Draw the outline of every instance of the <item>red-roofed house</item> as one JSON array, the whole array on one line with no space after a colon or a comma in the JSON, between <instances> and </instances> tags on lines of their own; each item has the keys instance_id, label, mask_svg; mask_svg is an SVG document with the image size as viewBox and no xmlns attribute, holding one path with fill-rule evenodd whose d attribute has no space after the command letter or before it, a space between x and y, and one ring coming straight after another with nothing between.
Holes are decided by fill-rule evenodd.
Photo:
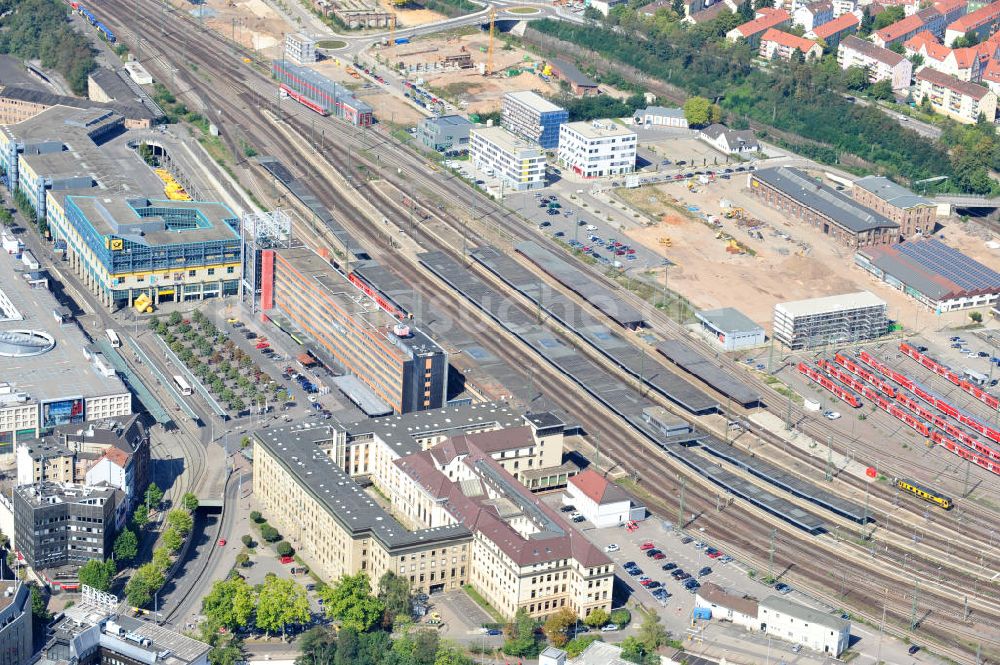
<instances>
[{"instance_id":1,"label":"red-roofed house","mask_svg":"<svg viewBox=\"0 0 1000 665\"><path fill-rule=\"evenodd\" d=\"M645 520L646 511L644 507L634 505L629 495L617 485L593 469L587 469L569 479L565 501L575 507L577 511L598 528L618 526L630 520Z\"/></svg>"},{"instance_id":2,"label":"red-roofed house","mask_svg":"<svg viewBox=\"0 0 1000 665\"><path fill-rule=\"evenodd\" d=\"M925 29L925 20L918 14L914 14L881 29L872 34L872 42L876 45L882 48L888 48L893 44L900 42L904 42Z\"/></svg>"},{"instance_id":3,"label":"red-roofed house","mask_svg":"<svg viewBox=\"0 0 1000 665\"><path fill-rule=\"evenodd\" d=\"M822 40L830 50L836 50L841 40L845 37L856 33L861 22L856 15L852 13L845 13L831 21L815 28L811 31L806 33L807 38L815 40Z\"/></svg>"},{"instance_id":4,"label":"red-roofed house","mask_svg":"<svg viewBox=\"0 0 1000 665\"><path fill-rule=\"evenodd\" d=\"M976 46L953 49L940 44L929 32L922 32L906 42L904 46L908 55L919 54L922 58L925 65L943 73L953 76L963 81L980 81L983 72L991 59L997 56L1000 37L990 39Z\"/></svg>"},{"instance_id":5,"label":"red-roofed house","mask_svg":"<svg viewBox=\"0 0 1000 665\"><path fill-rule=\"evenodd\" d=\"M1000 59L995 59L990 61L983 73L981 82L987 86L994 94L1000 94Z\"/></svg>"},{"instance_id":6,"label":"red-roofed house","mask_svg":"<svg viewBox=\"0 0 1000 665\"><path fill-rule=\"evenodd\" d=\"M948 116L961 123L974 124L981 114L988 122L993 122L996 116L997 102L997 95L987 88L977 84L963 81L926 66L916 73L916 87L914 96L918 104L928 98L934 111Z\"/></svg>"},{"instance_id":7,"label":"red-roofed house","mask_svg":"<svg viewBox=\"0 0 1000 665\"><path fill-rule=\"evenodd\" d=\"M772 28L766 31L760 40L759 53L760 57L767 59L778 57L787 60L798 50L808 60L818 59L822 54L822 49L817 42Z\"/></svg>"},{"instance_id":8,"label":"red-roofed house","mask_svg":"<svg viewBox=\"0 0 1000 665\"><path fill-rule=\"evenodd\" d=\"M984 39L994 34L1000 25L1000 0L963 16L948 25L944 37L944 43L950 45L958 38L970 32L976 34L980 39Z\"/></svg>"},{"instance_id":9,"label":"red-roofed house","mask_svg":"<svg viewBox=\"0 0 1000 665\"><path fill-rule=\"evenodd\" d=\"M751 46L756 47L762 35L769 29L781 27L788 24L791 20L791 16L787 10L764 7L757 11L757 18L741 25L728 32L726 36L728 40L734 42L740 39L745 39Z\"/></svg>"}]
</instances>

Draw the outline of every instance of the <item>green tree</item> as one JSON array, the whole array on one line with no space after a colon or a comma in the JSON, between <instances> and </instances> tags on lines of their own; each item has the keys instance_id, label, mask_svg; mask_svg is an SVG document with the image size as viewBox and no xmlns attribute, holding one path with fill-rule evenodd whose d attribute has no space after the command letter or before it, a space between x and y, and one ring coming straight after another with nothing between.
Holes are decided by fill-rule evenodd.
<instances>
[{"instance_id":1,"label":"green tree","mask_svg":"<svg viewBox=\"0 0 1000 665\"><path fill-rule=\"evenodd\" d=\"M607 624L610 619L610 614L602 608L595 608L584 620L585 624L593 628L599 628Z\"/></svg>"},{"instance_id":2,"label":"green tree","mask_svg":"<svg viewBox=\"0 0 1000 665\"><path fill-rule=\"evenodd\" d=\"M172 558L171 553L166 547L159 547L154 550L152 558L150 563L158 570L165 575L172 563Z\"/></svg>"},{"instance_id":3,"label":"green tree","mask_svg":"<svg viewBox=\"0 0 1000 665\"><path fill-rule=\"evenodd\" d=\"M352 576L343 576L332 587L327 587L320 592L320 597L323 598L328 616L340 620L343 626L350 627L359 632L366 631L380 619L385 609L382 601L372 595L368 574L362 572Z\"/></svg>"},{"instance_id":4,"label":"green tree","mask_svg":"<svg viewBox=\"0 0 1000 665\"><path fill-rule=\"evenodd\" d=\"M175 311L170 314L168 321L171 327L176 327L182 323L183 318L179 312Z\"/></svg>"},{"instance_id":5,"label":"green tree","mask_svg":"<svg viewBox=\"0 0 1000 665\"><path fill-rule=\"evenodd\" d=\"M686 15L685 8L684 0L672 0L671 7L672 11L679 17L682 18Z\"/></svg>"},{"instance_id":6,"label":"green tree","mask_svg":"<svg viewBox=\"0 0 1000 665\"><path fill-rule=\"evenodd\" d=\"M241 551L236 557L235 562L237 566L247 568L250 564L250 555L245 551Z\"/></svg>"},{"instance_id":7,"label":"green tree","mask_svg":"<svg viewBox=\"0 0 1000 665\"><path fill-rule=\"evenodd\" d=\"M187 492L182 496L181 503L186 510L193 513L199 506L199 502L197 496L191 492Z\"/></svg>"},{"instance_id":8,"label":"green tree","mask_svg":"<svg viewBox=\"0 0 1000 665\"><path fill-rule=\"evenodd\" d=\"M254 542L252 536L246 533L241 539L241 541L245 547L249 548L254 546Z\"/></svg>"},{"instance_id":9,"label":"green tree","mask_svg":"<svg viewBox=\"0 0 1000 665\"><path fill-rule=\"evenodd\" d=\"M866 89L869 85L869 73L867 69L853 64L844 71L843 79L845 87L849 90L856 91L861 91Z\"/></svg>"},{"instance_id":10,"label":"green tree","mask_svg":"<svg viewBox=\"0 0 1000 665\"><path fill-rule=\"evenodd\" d=\"M975 323L982 323L983 319L982 313L978 311L974 311L969 314L970 319Z\"/></svg>"},{"instance_id":11,"label":"green tree","mask_svg":"<svg viewBox=\"0 0 1000 665\"><path fill-rule=\"evenodd\" d=\"M393 624L398 616L409 618L412 611L412 601L409 580L388 570L379 580L377 597L384 605L387 626Z\"/></svg>"},{"instance_id":12,"label":"green tree","mask_svg":"<svg viewBox=\"0 0 1000 665\"><path fill-rule=\"evenodd\" d=\"M877 31L901 20L904 18L904 8L901 6L890 6L885 9L875 17L872 27L873 31Z\"/></svg>"},{"instance_id":13,"label":"green tree","mask_svg":"<svg viewBox=\"0 0 1000 665\"><path fill-rule=\"evenodd\" d=\"M163 531L162 536L162 541L167 550L172 553L176 553L181 548L184 539L176 529L171 527Z\"/></svg>"},{"instance_id":14,"label":"green tree","mask_svg":"<svg viewBox=\"0 0 1000 665\"><path fill-rule=\"evenodd\" d=\"M890 79L884 79L877 82L870 87L868 91L868 95L877 100L882 100L891 101L895 99Z\"/></svg>"},{"instance_id":15,"label":"green tree","mask_svg":"<svg viewBox=\"0 0 1000 665\"><path fill-rule=\"evenodd\" d=\"M138 538L134 530L130 528L124 528L116 538L113 547L114 555L117 560L124 562L128 562L135 558L138 552Z\"/></svg>"},{"instance_id":16,"label":"green tree","mask_svg":"<svg viewBox=\"0 0 1000 665\"><path fill-rule=\"evenodd\" d=\"M140 566L132 575L125 587L125 593L129 603L134 606L141 607L148 605L153 599L153 595L162 587L165 581L165 574L158 566L151 562Z\"/></svg>"},{"instance_id":17,"label":"green tree","mask_svg":"<svg viewBox=\"0 0 1000 665\"><path fill-rule=\"evenodd\" d=\"M38 623L45 624L52 618L47 608L48 602L48 597L44 591L39 588L36 584L32 583L30 585L32 614L33 620Z\"/></svg>"},{"instance_id":18,"label":"green tree","mask_svg":"<svg viewBox=\"0 0 1000 665\"><path fill-rule=\"evenodd\" d=\"M209 592L202 600L202 611L209 620L218 626L233 630L244 627L250 624L253 618L257 601L257 592L240 576L234 575L225 580L216 581Z\"/></svg>"},{"instance_id":19,"label":"green tree","mask_svg":"<svg viewBox=\"0 0 1000 665\"><path fill-rule=\"evenodd\" d=\"M563 648L566 651L569 658L577 658L592 642L602 640L601 635L596 633L590 633L579 635L573 639L569 640Z\"/></svg>"},{"instance_id":20,"label":"green tree","mask_svg":"<svg viewBox=\"0 0 1000 665\"><path fill-rule=\"evenodd\" d=\"M157 486L155 482L151 482L148 486L145 495L145 501L151 510L159 507L164 495L163 491Z\"/></svg>"},{"instance_id":21,"label":"green tree","mask_svg":"<svg viewBox=\"0 0 1000 665\"><path fill-rule=\"evenodd\" d=\"M109 590L112 582L117 571L114 560L110 559L104 561L100 561L96 559L91 559L81 566L78 572L80 583L105 592Z\"/></svg>"},{"instance_id":22,"label":"green tree","mask_svg":"<svg viewBox=\"0 0 1000 665\"><path fill-rule=\"evenodd\" d=\"M269 543L278 541L281 537L280 533L273 527L268 524L263 524L261 527L261 535L264 540Z\"/></svg>"},{"instance_id":23,"label":"green tree","mask_svg":"<svg viewBox=\"0 0 1000 665\"><path fill-rule=\"evenodd\" d=\"M292 556L294 553L294 548L286 541L282 540L276 544L276 551L278 555L283 557L288 556Z\"/></svg>"},{"instance_id":24,"label":"green tree","mask_svg":"<svg viewBox=\"0 0 1000 665\"><path fill-rule=\"evenodd\" d=\"M305 589L294 581L269 575L259 587L257 604L256 625L267 632L283 632L288 625L308 623L310 616L309 605Z\"/></svg>"},{"instance_id":25,"label":"green tree","mask_svg":"<svg viewBox=\"0 0 1000 665\"><path fill-rule=\"evenodd\" d=\"M577 618L574 612L566 607L562 607L556 612L548 616L543 626L543 632L551 645L558 647L562 647L568 640L567 629L571 626L575 625Z\"/></svg>"},{"instance_id":26,"label":"green tree","mask_svg":"<svg viewBox=\"0 0 1000 665\"><path fill-rule=\"evenodd\" d=\"M663 626L659 614L651 611L645 613L642 623L639 628L637 636L644 646L647 653L655 652L658 648L666 643L669 639L669 634Z\"/></svg>"},{"instance_id":27,"label":"green tree","mask_svg":"<svg viewBox=\"0 0 1000 665\"><path fill-rule=\"evenodd\" d=\"M439 645L438 650L433 665L473 665L474 661L470 658L456 645L452 643L444 642Z\"/></svg>"},{"instance_id":28,"label":"green tree","mask_svg":"<svg viewBox=\"0 0 1000 665\"><path fill-rule=\"evenodd\" d=\"M12 226L14 222L13 216L9 209L3 206L0 210L0 226L6 228Z\"/></svg>"},{"instance_id":29,"label":"green tree","mask_svg":"<svg viewBox=\"0 0 1000 665\"><path fill-rule=\"evenodd\" d=\"M140 529L148 523L149 519L148 511L145 504L140 504L135 510L133 514L132 521L134 525L137 529Z\"/></svg>"},{"instance_id":30,"label":"green tree","mask_svg":"<svg viewBox=\"0 0 1000 665\"><path fill-rule=\"evenodd\" d=\"M180 536L185 536L190 532L193 527L193 516L186 509L178 508L170 511L166 517L166 524L177 531Z\"/></svg>"},{"instance_id":31,"label":"green tree","mask_svg":"<svg viewBox=\"0 0 1000 665\"><path fill-rule=\"evenodd\" d=\"M325 626L317 626L303 633L298 642L300 653L294 665L329 665L334 660L337 646L336 634Z\"/></svg>"},{"instance_id":32,"label":"green tree","mask_svg":"<svg viewBox=\"0 0 1000 665\"><path fill-rule=\"evenodd\" d=\"M513 621L505 627L505 641L503 647L504 653L511 656L532 657L539 652L537 641L535 637L535 622L523 607L517 610Z\"/></svg>"},{"instance_id":33,"label":"green tree","mask_svg":"<svg viewBox=\"0 0 1000 665\"><path fill-rule=\"evenodd\" d=\"M965 48L974 46L980 43L981 39L975 31L969 30L964 35L960 36L954 40L951 46L953 48Z\"/></svg>"},{"instance_id":34,"label":"green tree","mask_svg":"<svg viewBox=\"0 0 1000 665\"><path fill-rule=\"evenodd\" d=\"M228 642L219 646L212 647L207 655L207 658L210 665L239 665L245 662L245 657L243 652L241 643L235 640L231 640Z\"/></svg>"},{"instance_id":35,"label":"green tree","mask_svg":"<svg viewBox=\"0 0 1000 665\"><path fill-rule=\"evenodd\" d=\"M691 127L703 127L711 123L712 117L710 101L704 97L696 96L692 96L685 101L683 107L684 116Z\"/></svg>"},{"instance_id":36,"label":"green tree","mask_svg":"<svg viewBox=\"0 0 1000 665\"><path fill-rule=\"evenodd\" d=\"M256 511L251 511L250 516L251 521L255 523L259 524L264 521L262 516L260 512L255 510Z\"/></svg>"}]
</instances>

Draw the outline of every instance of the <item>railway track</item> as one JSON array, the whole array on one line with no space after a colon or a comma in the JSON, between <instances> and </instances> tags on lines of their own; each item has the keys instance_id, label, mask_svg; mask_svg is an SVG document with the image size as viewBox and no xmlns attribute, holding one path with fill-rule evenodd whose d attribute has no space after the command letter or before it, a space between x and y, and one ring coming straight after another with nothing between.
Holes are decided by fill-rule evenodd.
<instances>
[{"instance_id":1,"label":"railway track","mask_svg":"<svg viewBox=\"0 0 1000 665\"><path fill-rule=\"evenodd\" d=\"M253 145L268 149L300 173L307 173L311 170L275 139L272 130L247 111L267 105L262 96L251 90L241 91L235 81L242 81L238 67L224 65L225 58L209 48L200 45L188 55L197 55L203 66L214 60L220 67L219 71L231 73L224 85L243 104L241 113L236 114L230 109L224 92L200 84L198 94L218 101L217 117L228 125L229 121L247 138L253 139ZM636 437L629 436L621 428L607 427L606 419L584 415L585 424L593 433L601 432L602 447L617 459L624 460L626 468L643 469L643 474L660 474L656 487L646 490L663 507L668 506L676 496L678 484L667 480L677 472L660 459L651 461L642 448L636 446ZM766 531L761 529L749 530L741 518L740 511L726 509L726 519L712 520L710 530L720 541L734 543L752 556L761 556L762 535L766 540ZM344 209L342 203L326 195L324 202L355 231L369 238L371 242L385 244L387 252L392 244L386 236L372 232L370 223L363 216ZM357 146L355 134L329 120L322 120L320 132L331 131L331 135L350 136L350 143L361 148L365 156L375 154L377 161L389 143L380 139ZM551 396L561 396L566 393L565 386L559 377L551 377L546 373L535 373L534 379L541 389ZM717 493L692 487L687 500L702 513L710 511ZM392 265L401 277L416 285L428 285L427 274L402 262L397 262ZM498 226L507 224L508 213L494 207L476 215L478 220L495 220ZM349 168L342 158L335 158L332 148L323 155L343 171ZM815 557L815 553L801 543L803 560ZM118 0L107 3L127 15L125 5ZM368 184L361 190L379 200L375 189ZM563 408L578 414L577 404L571 400ZM462 307L458 302L447 306L447 310L457 314ZM506 348L493 347L500 357L508 356ZM844 564L840 559L830 559L826 562L833 566ZM406 223L395 214L397 224L404 228ZM289 120L303 130L302 120ZM419 202L430 209L434 201L429 203ZM747 537L736 537L739 532L745 532ZM343 150L344 144L339 142L337 148ZM944 642L950 643L945 633ZM889 585L893 581L882 579ZM790 560L785 566L793 565ZM323 179L317 173L317 180ZM967 644L962 649L967 652Z\"/></svg>"}]
</instances>

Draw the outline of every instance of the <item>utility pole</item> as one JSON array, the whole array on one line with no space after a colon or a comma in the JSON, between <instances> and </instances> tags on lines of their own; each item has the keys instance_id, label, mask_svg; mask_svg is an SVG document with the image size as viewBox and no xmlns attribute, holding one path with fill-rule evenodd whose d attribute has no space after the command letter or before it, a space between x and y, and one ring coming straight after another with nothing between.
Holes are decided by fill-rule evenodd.
<instances>
[{"instance_id":1,"label":"utility pole","mask_svg":"<svg viewBox=\"0 0 1000 665\"><path fill-rule=\"evenodd\" d=\"M863 539L866 540L869 538L867 526L869 515L869 502L870 482L866 480L865 485L866 489L865 500L865 506L862 523L863 535Z\"/></svg>"},{"instance_id":2,"label":"utility pole","mask_svg":"<svg viewBox=\"0 0 1000 665\"><path fill-rule=\"evenodd\" d=\"M914 630L917 625L917 610L919 587L919 579L915 578L914 581L915 585L912 604L911 613L910 630Z\"/></svg>"},{"instance_id":3,"label":"utility pole","mask_svg":"<svg viewBox=\"0 0 1000 665\"><path fill-rule=\"evenodd\" d=\"M965 595L964 598L963 621L967 621L969 616L968 595Z\"/></svg>"},{"instance_id":4,"label":"utility pole","mask_svg":"<svg viewBox=\"0 0 1000 665\"><path fill-rule=\"evenodd\" d=\"M772 528L770 538L769 553L768 576L768 581L773 581L773 570L775 547L776 528Z\"/></svg>"},{"instance_id":5,"label":"utility pole","mask_svg":"<svg viewBox=\"0 0 1000 665\"><path fill-rule=\"evenodd\" d=\"M595 461L594 463L595 467L599 467L600 457L600 432L595 432Z\"/></svg>"},{"instance_id":6,"label":"utility pole","mask_svg":"<svg viewBox=\"0 0 1000 665\"><path fill-rule=\"evenodd\" d=\"M828 482L832 480L832 436L828 436L828 452L825 478Z\"/></svg>"},{"instance_id":7,"label":"utility pole","mask_svg":"<svg viewBox=\"0 0 1000 665\"><path fill-rule=\"evenodd\" d=\"M791 431L792 427L791 418L792 420L792 406L791 391L792 390L788 389L787 396L787 403L786 426L786 431Z\"/></svg>"},{"instance_id":8,"label":"utility pole","mask_svg":"<svg viewBox=\"0 0 1000 665\"><path fill-rule=\"evenodd\" d=\"M966 471L964 480L963 489L963 498L967 497L967 493L969 480L969 475L970 471L971 461L967 459Z\"/></svg>"},{"instance_id":9,"label":"utility pole","mask_svg":"<svg viewBox=\"0 0 1000 665\"><path fill-rule=\"evenodd\" d=\"M883 608L882 619L880 624L879 643L878 641L877 654L875 660L876 664L881 662L881 650L885 624L887 605L888 587L885 586L883 600Z\"/></svg>"},{"instance_id":10,"label":"utility pole","mask_svg":"<svg viewBox=\"0 0 1000 665\"><path fill-rule=\"evenodd\" d=\"M678 517L677 521L678 529L683 528L684 524L684 503L685 495L686 477L681 477L681 483L678 510Z\"/></svg>"}]
</instances>

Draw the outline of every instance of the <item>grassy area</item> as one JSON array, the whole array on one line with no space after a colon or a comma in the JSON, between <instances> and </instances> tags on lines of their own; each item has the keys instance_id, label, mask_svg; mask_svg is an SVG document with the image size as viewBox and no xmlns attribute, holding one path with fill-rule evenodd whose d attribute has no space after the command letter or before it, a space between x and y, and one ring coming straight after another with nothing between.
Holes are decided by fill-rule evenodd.
<instances>
[{"instance_id":1,"label":"grassy area","mask_svg":"<svg viewBox=\"0 0 1000 665\"><path fill-rule=\"evenodd\" d=\"M647 500L648 501L652 501L654 500L651 494L643 488L629 476L624 476L613 481L630 492Z\"/></svg>"},{"instance_id":2,"label":"grassy area","mask_svg":"<svg viewBox=\"0 0 1000 665\"><path fill-rule=\"evenodd\" d=\"M496 623L505 623L505 618L480 594L470 585L467 584L462 587L466 594L471 598L493 618Z\"/></svg>"},{"instance_id":3,"label":"grassy area","mask_svg":"<svg viewBox=\"0 0 1000 665\"><path fill-rule=\"evenodd\" d=\"M323 49L338 49L343 48L348 44L342 40L322 40L316 43L316 47Z\"/></svg>"},{"instance_id":4,"label":"grassy area","mask_svg":"<svg viewBox=\"0 0 1000 665\"><path fill-rule=\"evenodd\" d=\"M510 13L517 14L534 14L539 12L539 9L532 7L516 7L506 10Z\"/></svg>"}]
</instances>

